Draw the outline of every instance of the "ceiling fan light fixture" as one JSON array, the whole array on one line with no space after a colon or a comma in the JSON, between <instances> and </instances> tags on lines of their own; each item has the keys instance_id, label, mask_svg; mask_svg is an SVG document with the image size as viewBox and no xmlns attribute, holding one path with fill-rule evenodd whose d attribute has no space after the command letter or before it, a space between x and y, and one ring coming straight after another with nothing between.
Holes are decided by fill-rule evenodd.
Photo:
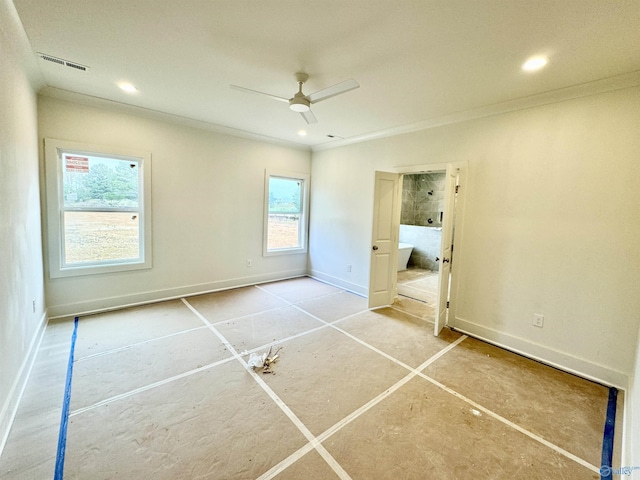
<instances>
[{"instance_id":1,"label":"ceiling fan light fixture","mask_svg":"<svg viewBox=\"0 0 640 480\"><path fill-rule=\"evenodd\" d=\"M304 98L294 97L289 101L290 109L293 111L301 113L306 112L310 110L309 101Z\"/></svg>"}]
</instances>

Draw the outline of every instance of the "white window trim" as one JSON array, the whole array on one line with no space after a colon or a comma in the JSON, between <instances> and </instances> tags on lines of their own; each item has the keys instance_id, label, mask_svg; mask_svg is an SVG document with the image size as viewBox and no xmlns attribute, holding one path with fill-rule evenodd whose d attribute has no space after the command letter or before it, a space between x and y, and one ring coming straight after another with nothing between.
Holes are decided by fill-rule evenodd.
<instances>
[{"instance_id":1,"label":"white window trim","mask_svg":"<svg viewBox=\"0 0 640 480\"><path fill-rule=\"evenodd\" d=\"M296 254L306 254L308 251L308 227L309 205L310 175L302 173L296 172L265 169L265 176L264 201L264 220L263 235L263 257L272 256ZM301 246L294 248L288 248L268 250L268 228L269 206L269 181L270 177L277 177L294 180L301 180L303 183L303 191L301 197L302 206L301 204L300 224L299 229L301 237Z\"/></svg>"},{"instance_id":2,"label":"white window trim","mask_svg":"<svg viewBox=\"0 0 640 480\"><path fill-rule=\"evenodd\" d=\"M44 142L46 185L47 236L49 277L57 278L145 269L152 268L151 209L151 156L149 152L46 138ZM61 156L63 152L89 155L131 158L139 162L140 178L143 194L139 200L139 230L141 251L140 260L125 260L97 265L82 265L64 266L62 262L63 248L63 225L62 221L63 183L62 161Z\"/></svg>"}]
</instances>

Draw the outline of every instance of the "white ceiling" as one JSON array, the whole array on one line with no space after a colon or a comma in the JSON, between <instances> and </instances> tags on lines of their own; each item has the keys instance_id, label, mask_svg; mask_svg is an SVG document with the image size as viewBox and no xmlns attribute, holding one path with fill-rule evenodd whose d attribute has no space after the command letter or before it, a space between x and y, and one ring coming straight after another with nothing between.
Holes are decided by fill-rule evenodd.
<instances>
[{"instance_id":1,"label":"white ceiling","mask_svg":"<svg viewBox=\"0 0 640 480\"><path fill-rule=\"evenodd\" d=\"M41 52L91 67L87 73L38 59L47 92L60 89L309 146L335 141L326 136L355 138L424 121L640 70L640 0L153 0L13 0L34 52ZM311 76L303 90L307 94L353 77L362 87L312 106L319 123L308 125L285 104L269 98L229 89L230 83L289 98L297 89L294 75L299 70ZM524 73L519 67L528 57L538 54L549 56L549 66L536 73ZM115 84L119 81L130 81L140 90L135 95L125 94ZM301 128L309 132L305 138L296 134Z\"/></svg>"}]
</instances>

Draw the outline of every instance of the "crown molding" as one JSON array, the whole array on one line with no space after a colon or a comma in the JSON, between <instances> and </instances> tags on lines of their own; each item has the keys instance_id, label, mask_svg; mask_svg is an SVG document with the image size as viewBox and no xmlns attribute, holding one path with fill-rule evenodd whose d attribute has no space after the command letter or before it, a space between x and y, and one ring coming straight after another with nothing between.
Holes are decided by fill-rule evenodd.
<instances>
[{"instance_id":1,"label":"crown molding","mask_svg":"<svg viewBox=\"0 0 640 480\"><path fill-rule=\"evenodd\" d=\"M146 118L217 133L280 146L311 152L311 147L305 145L245 131L186 117L106 99L100 97L87 95L53 87L46 86L37 93L42 96L98 108L104 108Z\"/></svg>"},{"instance_id":2,"label":"crown molding","mask_svg":"<svg viewBox=\"0 0 640 480\"><path fill-rule=\"evenodd\" d=\"M464 111L436 117L414 123L355 136L328 143L312 146L312 152L327 150L387 137L399 135L482 118L555 103L638 86L640 85L640 70L620 75L528 96Z\"/></svg>"}]
</instances>

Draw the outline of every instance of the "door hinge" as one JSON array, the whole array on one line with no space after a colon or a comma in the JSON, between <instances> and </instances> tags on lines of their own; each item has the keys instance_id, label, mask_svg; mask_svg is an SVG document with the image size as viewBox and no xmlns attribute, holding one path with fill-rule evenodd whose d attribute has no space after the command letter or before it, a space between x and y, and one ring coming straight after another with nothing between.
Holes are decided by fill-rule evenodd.
<instances>
[{"instance_id":1,"label":"door hinge","mask_svg":"<svg viewBox=\"0 0 640 480\"><path fill-rule=\"evenodd\" d=\"M459 191L460 185L456 185L455 192L456 193L460 192Z\"/></svg>"},{"instance_id":2,"label":"door hinge","mask_svg":"<svg viewBox=\"0 0 640 480\"><path fill-rule=\"evenodd\" d=\"M450 304L449 300L448 302L447 300L446 307L447 308L449 308Z\"/></svg>"}]
</instances>

